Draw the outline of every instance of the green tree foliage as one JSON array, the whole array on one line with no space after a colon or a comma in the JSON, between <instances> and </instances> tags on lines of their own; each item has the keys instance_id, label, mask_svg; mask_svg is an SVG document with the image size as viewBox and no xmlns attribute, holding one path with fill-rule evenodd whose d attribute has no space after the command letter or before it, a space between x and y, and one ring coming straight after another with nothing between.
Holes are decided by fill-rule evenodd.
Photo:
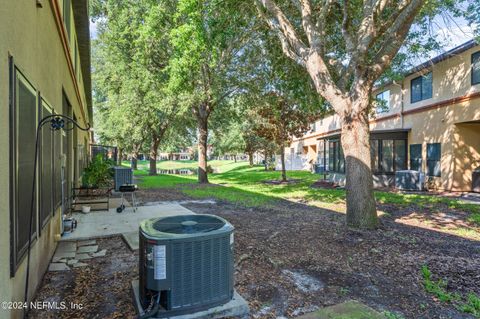
<instances>
[{"instance_id":1,"label":"green tree foliage","mask_svg":"<svg viewBox=\"0 0 480 319\"><path fill-rule=\"evenodd\" d=\"M172 15L175 9L175 2L146 0L132 1L108 0L98 1L92 4L96 16L98 28L98 39L93 41L94 54L94 78L97 115L102 120L98 122L99 137L106 141L111 141L132 154L135 162L145 143L149 144L150 166L150 174L156 174L156 160L159 146L170 126L174 122L184 115L176 97L165 88L169 79L166 67L170 57L169 42L169 31L172 27Z\"/></svg>"},{"instance_id":2,"label":"green tree foliage","mask_svg":"<svg viewBox=\"0 0 480 319\"><path fill-rule=\"evenodd\" d=\"M241 51L251 31L249 23L253 17L245 13L252 9L248 3L231 0L216 0L212 1L196 0L179 0L175 16L175 26L170 33L173 52L169 67L170 74L169 89L183 99L184 105L187 105L195 117L198 137L198 158L199 164L198 179L200 183L208 183L207 168L207 156L209 125L212 112L220 112L229 105L228 98L239 89L236 74L239 70L239 59L241 55Z\"/></svg>"}]
</instances>

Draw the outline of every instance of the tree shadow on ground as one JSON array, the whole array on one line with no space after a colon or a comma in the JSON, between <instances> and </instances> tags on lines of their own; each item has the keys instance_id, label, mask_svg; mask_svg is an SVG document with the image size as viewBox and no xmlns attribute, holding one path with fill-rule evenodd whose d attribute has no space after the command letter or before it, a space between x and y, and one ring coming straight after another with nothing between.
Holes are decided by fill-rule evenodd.
<instances>
[{"instance_id":1,"label":"tree shadow on ground","mask_svg":"<svg viewBox=\"0 0 480 319\"><path fill-rule=\"evenodd\" d=\"M336 212L276 198L274 204L267 207L247 207L223 201L210 205L189 204L185 205L196 212L217 214L232 222L236 229L237 288L244 295L256 311L261 311L262 305L270 304L275 316L290 314L302 307L330 305L350 299L357 299L379 310L399 311L409 318L464 317L451 305L439 302L425 292L420 271L422 265L427 264L436 278L448 279L448 289L464 294L468 292L480 293L480 288L475 284L479 271L480 261L479 242L397 222L389 216L382 217L379 229L367 232L348 230L345 226L345 216ZM325 284L325 288L318 291L303 292L285 275L284 270L291 270L312 276Z\"/></svg>"}]
</instances>

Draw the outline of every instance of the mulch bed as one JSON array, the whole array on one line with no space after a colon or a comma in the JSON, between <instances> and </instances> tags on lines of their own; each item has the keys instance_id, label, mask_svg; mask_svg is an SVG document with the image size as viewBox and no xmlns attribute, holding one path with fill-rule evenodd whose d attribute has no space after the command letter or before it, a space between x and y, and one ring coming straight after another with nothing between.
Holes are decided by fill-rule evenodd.
<instances>
[{"instance_id":1,"label":"mulch bed","mask_svg":"<svg viewBox=\"0 0 480 319\"><path fill-rule=\"evenodd\" d=\"M275 185L285 185L296 184L302 181L301 179L287 179L286 181L278 180L267 180L263 181L264 184Z\"/></svg>"},{"instance_id":2,"label":"mulch bed","mask_svg":"<svg viewBox=\"0 0 480 319\"><path fill-rule=\"evenodd\" d=\"M104 319L136 318L136 313L133 303L130 283L134 279L138 279L138 252L131 251L120 236L106 239L97 239L99 250L108 249L105 257L98 257L88 260L88 267L74 268L68 271L54 272L46 272L34 301L45 302L66 302L68 308L64 310L33 310L29 312L29 318L52 319L62 318L69 319ZM83 309L70 309L70 303L81 305Z\"/></svg>"},{"instance_id":3,"label":"mulch bed","mask_svg":"<svg viewBox=\"0 0 480 319\"><path fill-rule=\"evenodd\" d=\"M248 208L224 202L213 204L202 204L192 203L183 205L197 213L216 214L229 220L235 227L236 290L250 303L251 317L260 318L293 317L305 312L351 299L356 299L380 311L400 312L406 318L473 318L460 312L452 305L438 301L424 290L420 269L425 263L429 267L435 280L442 278L448 281L448 290L465 294L469 292L480 293L480 245L478 241L469 240L408 224L408 219L401 223L395 221L416 212L421 213L428 208L411 207L400 209L392 205L380 205L379 209L389 214L381 218L381 224L378 230L367 232L355 232L347 230L344 225L344 215L331 211L288 201L279 201L276 205L268 208ZM137 262L138 254L130 251L120 238L98 240L99 249L108 249L107 256L95 259L88 268L58 273L46 273L36 299L40 301L57 300L74 301L85 305L84 309L51 313L36 311L31 314L30 318L133 318L135 314L131 296L130 281L138 277ZM140 198L154 201L189 199L176 190L168 189L139 191ZM302 274L323 284L322 290L304 291L288 274Z\"/></svg>"},{"instance_id":4,"label":"mulch bed","mask_svg":"<svg viewBox=\"0 0 480 319\"><path fill-rule=\"evenodd\" d=\"M331 189L341 188L340 187L340 186L332 182L325 180L319 180L315 182L309 187L314 188Z\"/></svg>"}]
</instances>

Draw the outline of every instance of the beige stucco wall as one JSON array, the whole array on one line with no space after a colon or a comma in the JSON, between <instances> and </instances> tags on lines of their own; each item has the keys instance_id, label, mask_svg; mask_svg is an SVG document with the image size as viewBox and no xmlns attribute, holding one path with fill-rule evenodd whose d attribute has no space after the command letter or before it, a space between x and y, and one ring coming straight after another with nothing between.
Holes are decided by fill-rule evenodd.
<instances>
[{"instance_id":1,"label":"beige stucco wall","mask_svg":"<svg viewBox=\"0 0 480 319\"><path fill-rule=\"evenodd\" d=\"M1 185L0 200L2 204L0 208L0 261L0 301L23 301L23 296L26 262L25 258L12 278L10 276L10 215L9 198L10 194L9 179L9 88L9 72L8 59L9 55L13 56L16 65L42 96L58 113L62 113L62 88L66 93L77 117L83 125L89 119L84 119L80 111L81 107L76 95L72 78L69 72L65 55L49 1L41 1L43 8L37 7L36 1L20 1L3 1L0 7L0 119L0 149L4 150L0 154L0 177ZM30 274L30 294L32 295L41 280L56 246L54 235L60 232L60 212L55 215L42 231L42 235L36 240L32 247ZM0 318L17 318L22 315L19 311L10 313L0 308ZM85 133L78 133L78 140L74 145L84 141ZM82 84L80 84L82 94L81 99L84 105L85 97Z\"/></svg>"},{"instance_id":2,"label":"beige stucco wall","mask_svg":"<svg viewBox=\"0 0 480 319\"><path fill-rule=\"evenodd\" d=\"M408 76L401 83L394 83L378 89L373 92L373 96L385 90L390 90L389 111L377 114L372 114L370 127L371 131L403 129L410 129L408 144L422 144L423 160L423 171L426 171L426 143L441 143L442 156L441 161L442 176L438 178L431 178L430 186L440 190L463 191L471 191L471 183L472 171L480 165L480 124L461 124L470 121L480 121L480 97L465 98L460 102L428 109L427 107L456 98L460 98L480 92L480 84L471 85L471 55L480 50L478 45L466 51L436 64L428 70L424 70ZM316 122L316 131L307 133L302 137L295 139L290 147L300 150L303 146L318 144L318 138L326 137L330 133L337 133L341 126L340 120L337 115L332 115ZM433 94L432 98L410 104L410 81L414 78L429 71L432 70L432 78ZM317 155L307 151L308 159L316 159ZM408 113L421 108L420 112Z\"/></svg>"},{"instance_id":3,"label":"beige stucco wall","mask_svg":"<svg viewBox=\"0 0 480 319\"><path fill-rule=\"evenodd\" d=\"M463 103L442 107L424 112L408 115L404 117L404 124L406 128L411 128L408 144L422 144L423 170L426 171L426 143L441 143L441 166L442 176L434 179L434 187L441 190L464 191L469 191L471 188L471 176L474 165L480 161L480 124L461 124L470 121L480 121L480 97Z\"/></svg>"}]
</instances>

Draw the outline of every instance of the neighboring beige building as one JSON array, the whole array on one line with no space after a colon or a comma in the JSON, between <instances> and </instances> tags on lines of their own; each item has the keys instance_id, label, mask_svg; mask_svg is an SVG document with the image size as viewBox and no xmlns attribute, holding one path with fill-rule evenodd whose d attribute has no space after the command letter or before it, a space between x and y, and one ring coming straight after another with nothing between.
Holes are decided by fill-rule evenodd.
<instances>
[{"instance_id":1,"label":"neighboring beige building","mask_svg":"<svg viewBox=\"0 0 480 319\"><path fill-rule=\"evenodd\" d=\"M413 69L401 83L392 83L375 90L374 95L378 101L384 100L374 112L370 120L372 153L372 164L376 186L394 186L394 171L407 169L418 170L425 173L429 188L450 191L471 191L473 170L480 168L480 46L472 40L437 57ZM286 150L287 167L307 169L310 163L316 163L330 171L329 178L341 183L344 181L344 161L340 141L340 119L334 114L312 124L312 130L300 138L296 138Z\"/></svg>"},{"instance_id":2,"label":"neighboring beige building","mask_svg":"<svg viewBox=\"0 0 480 319\"><path fill-rule=\"evenodd\" d=\"M0 302L23 301L26 275L28 236L36 125L42 117L53 113L70 115L83 126L92 122L90 75L90 50L88 8L87 0L11 0L3 1L0 10L0 149L0 178L1 182L0 207ZM47 126L42 131L40 159L38 168L34 222L30 267L29 298L33 296L47 268L56 247L55 238L61 234L62 215L71 186L78 183L82 168L86 163L90 134L76 129L68 132L51 130ZM0 318L22 318L22 310L7 310L1 307Z\"/></svg>"}]
</instances>

